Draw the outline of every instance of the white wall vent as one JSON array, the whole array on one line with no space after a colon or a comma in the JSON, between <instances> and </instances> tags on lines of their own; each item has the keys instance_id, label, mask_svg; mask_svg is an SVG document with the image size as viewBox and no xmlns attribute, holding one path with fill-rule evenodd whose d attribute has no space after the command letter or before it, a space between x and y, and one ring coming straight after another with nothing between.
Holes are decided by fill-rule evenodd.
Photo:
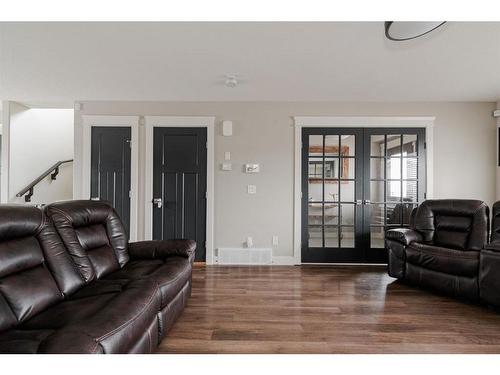
<instances>
[{"instance_id":1,"label":"white wall vent","mask_svg":"<svg viewBox=\"0 0 500 375\"><path fill-rule=\"evenodd\" d=\"M218 248L218 264L227 265L272 265L272 248Z\"/></svg>"}]
</instances>

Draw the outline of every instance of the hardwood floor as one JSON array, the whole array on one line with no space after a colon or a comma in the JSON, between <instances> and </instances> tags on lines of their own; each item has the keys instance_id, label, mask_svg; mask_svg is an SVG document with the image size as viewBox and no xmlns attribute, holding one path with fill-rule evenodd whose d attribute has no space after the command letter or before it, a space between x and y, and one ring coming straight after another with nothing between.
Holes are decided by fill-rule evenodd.
<instances>
[{"instance_id":1,"label":"hardwood floor","mask_svg":"<svg viewBox=\"0 0 500 375\"><path fill-rule=\"evenodd\" d=\"M193 274L193 292L185 310L159 348L159 353L500 353L500 314L485 307L462 302L403 284L387 276L385 267L329 267L323 266L281 267L245 267L195 266Z\"/></svg>"}]
</instances>

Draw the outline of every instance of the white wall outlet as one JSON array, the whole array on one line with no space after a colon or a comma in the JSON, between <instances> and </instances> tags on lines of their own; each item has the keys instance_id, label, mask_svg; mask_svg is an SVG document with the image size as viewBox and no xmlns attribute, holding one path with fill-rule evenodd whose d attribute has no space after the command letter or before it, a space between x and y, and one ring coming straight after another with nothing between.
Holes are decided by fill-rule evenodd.
<instances>
[{"instance_id":1,"label":"white wall outlet","mask_svg":"<svg viewBox=\"0 0 500 375\"><path fill-rule=\"evenodd\" d=\"M253 238L251 237L247 237L246 242L246 246L249 248L253 247Z\"/></svg>"},{"instance_id":2,"label":"white wall outlet","mask_svg":"<svg viewBox=\"0 0 500 375\"><path fill-rule=\"evenodd\" d=\"M247 185L247 193L250 194L255 194L257 193L257 189L256 185Z\"/></svg>"},{"instance_id":3,"label":"white wall outlet","mask_svg":"<svg viewBox=\"0 0 500 375\"><path fill-rule=\"evenodd\" d=\"M273 235L272 238L272 245L276 247L279 245L279 237L277 235Z\"/></svg>"},{"instance_id":4,"label":"white wall outlet","mask_svg":"<svg viewBox=\"0 0 500 375\"><path fill-rule=\"evenodd\" d=\"M226 161L230 161L231 159L231 153L228 151L227 150L224 154L224 160Z\"/></svg>"},{"instance_id":5,"label":"white wall outlet","mask_svg":"<svg viewBox=\"0 0 500 375\"><path fill-rule=\"evenodd\" d=\"M232 170L232 166L231 162L223 162L221 165L221 170L226 171L230 171Z\"/></svg>"},{"instance_id":6,"label":"white wall outlet","mask_svg":"<svg viewBox=\"0 0 500 375\"><path fill-rule=\"evenodd\" d=\"M260 172L260 168L259 164L245 164L244 171L245 169L245 173L258 173Z\"/></svg>"},{"instance_id":7,"label":"white wall outlet","mask_svg":"<svg viewBox=\"0 0 500 375\"><path fill-rule=\"evenodd\" d=\"M222 123L222 132L223 136L232 136L233 132L233 128L232 130L233 125L232 121L224 120Z\"/></svg>"}]
</instances>

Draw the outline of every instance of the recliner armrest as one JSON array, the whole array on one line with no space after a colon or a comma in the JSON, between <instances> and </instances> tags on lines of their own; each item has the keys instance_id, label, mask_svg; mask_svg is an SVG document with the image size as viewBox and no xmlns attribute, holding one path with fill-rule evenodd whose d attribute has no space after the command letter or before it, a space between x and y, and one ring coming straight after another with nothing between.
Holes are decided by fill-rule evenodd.
<instances>
[{"instance_id":1,"label":"recliner armrest","mask_svg":"<svg viewBox=\"0 0 500 375\"><path fill-rule=\"evenodd\" d=\"M386 239L396 241L406 246L413 242L422 242L422 235L414 230L407 228L398 228L396 229L391 229L386 232Z\"/></svg>"},{"instance_id":2,"label":"recliner armrest","mask_svg":"<svg viewBox=\"0 0 500 375\"><path fill-rule=\"evenodd\" d=\"M176 239L172 240L152 240L129 243L129 254L132 259L160 259L172 256L179 256L187 258L194 257L196 247L196 243L194 240L180 239Z\"/></svg>"},{"instance_id":3,"label":"recliner armrest","mask_svg":"<svg viewBox=\"0 0 500 375\"><path fill-rule=\"evenodd\" d=\"M485 245L484 248L484 249L492 251L499 252L500 254L500 243L499 241L495 241Z\"/></svg>"}]
</instances>

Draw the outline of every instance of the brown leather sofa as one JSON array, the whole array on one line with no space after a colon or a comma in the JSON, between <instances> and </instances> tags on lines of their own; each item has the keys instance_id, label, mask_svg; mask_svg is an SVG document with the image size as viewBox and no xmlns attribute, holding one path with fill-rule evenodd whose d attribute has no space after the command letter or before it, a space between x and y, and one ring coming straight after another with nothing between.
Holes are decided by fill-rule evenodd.
<instances>
[{"instance_id":1,"label":"brown leather sofa","mask_svg":"<svg viewBox=\"0 0 500 375\"><path fill-rule=\"evenodd\" d=\"M389 263L388 267L389 275L406 281L412 284L435 289L452 296L476 301L479 297L479 266L481 249L487 244L489 225L489 209L484 202L476 200L426 200L412 212L409 228L400 228L387 231L386 236L386 247L389 253Z\"/></svg>"},{"instance_id":2,"label":"brown leather sofa","mask_svg":"<svg viewBox=\"0 0 500 375\"><path fill-rule=\"evenodd\" d=\"M195 241L185 240L128 242L122 223L113 208L104 202L94 201L69 201L46 206L45 213L35 207L0 205L0 353L149 353L154 351L182 311L191 292L192 263L194 259Z\"/></svg>"}]
</instances>

